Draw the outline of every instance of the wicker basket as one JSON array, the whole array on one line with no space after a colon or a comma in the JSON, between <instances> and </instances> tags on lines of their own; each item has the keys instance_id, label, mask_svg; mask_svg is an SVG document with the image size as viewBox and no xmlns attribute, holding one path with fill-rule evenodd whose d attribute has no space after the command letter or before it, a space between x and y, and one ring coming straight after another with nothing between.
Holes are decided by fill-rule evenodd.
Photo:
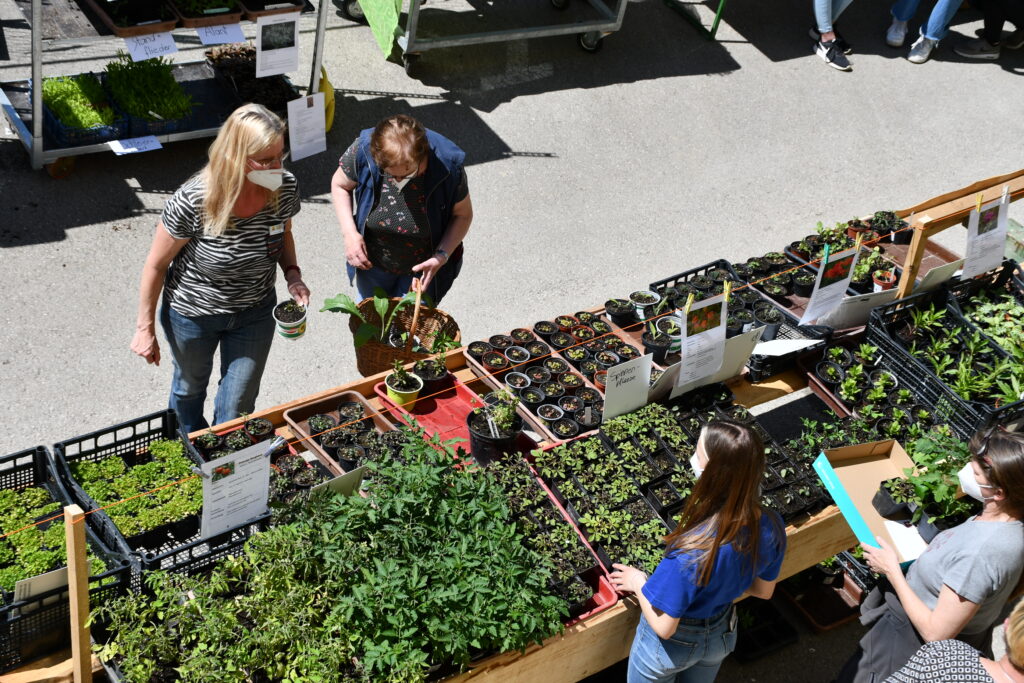
<instances>
[{"instance_id":1,"label":"wicker basket","mask_svg":"<svg viewBox=\"0 0 1024 683\"><path fill-rule=\"evenodd\" d=\"M376 339L372 339L355 348L358 371L364 376L371 376L391 369L395 360L399 360L404 364L430 357L432 354L407 351L404 347L398 348L387 345ZM449 314L442 310L424 306L420 308L417 328L413 333L423 342L431 341L438 333L444 332L456 342L460 342L461 334L457 323ZM357 305L360 312L369 324L381 328L383 324L374 307L374 300L368 297ZM411 325L414 311L410 304L394 316L394 325L399 329L408 330ZM355 316L350 316L349 324L350 330L354 334L362 322ZM401 299L392 297L389 301L388 314Z\"/></svg>"}]
</instances>

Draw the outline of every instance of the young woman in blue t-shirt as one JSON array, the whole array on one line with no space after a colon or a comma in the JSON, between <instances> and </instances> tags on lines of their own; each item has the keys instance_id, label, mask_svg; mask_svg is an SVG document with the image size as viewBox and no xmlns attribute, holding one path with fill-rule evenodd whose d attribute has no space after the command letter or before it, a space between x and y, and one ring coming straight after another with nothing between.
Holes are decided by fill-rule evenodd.
<instances>
[{"instance_id":1,"label":"young woman in blue t-shirt","mask_svg":"<svg viewBox=\"0 0 1024 683\"><path fill-rule=\"evenodd\" d=\"M643 612L630 653L628 683L652 682L701 683L713 681L724 658L735 648L736 634L733 601L746 594L766 599L772 596L784 555L786 540L783 523L777 513L760 508L760 486L765 468L764 446L757 433L747 426L730 421L709 422L698 441L694 457L698 480L674 531L666 537L666 554L650 578L637 569L616 563L611 578L617 589L635 593Z\"/></svg>"}]
</instances>

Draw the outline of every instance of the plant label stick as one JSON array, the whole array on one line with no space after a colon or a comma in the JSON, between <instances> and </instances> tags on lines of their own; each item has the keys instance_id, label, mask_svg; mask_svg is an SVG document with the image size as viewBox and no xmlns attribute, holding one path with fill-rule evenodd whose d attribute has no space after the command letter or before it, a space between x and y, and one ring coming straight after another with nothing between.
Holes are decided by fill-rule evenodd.
<instances>
[{"instance_id":1,"label":"plant label stick","mask_svg":"<svg viewBox=\"0 0 1024 683\"><path fill-rule=\"evenodd\" d=\"M138 62L179 52L170 31L139 36L128 37L124 39L132 60Z\"/></svg>"}]
</instances>

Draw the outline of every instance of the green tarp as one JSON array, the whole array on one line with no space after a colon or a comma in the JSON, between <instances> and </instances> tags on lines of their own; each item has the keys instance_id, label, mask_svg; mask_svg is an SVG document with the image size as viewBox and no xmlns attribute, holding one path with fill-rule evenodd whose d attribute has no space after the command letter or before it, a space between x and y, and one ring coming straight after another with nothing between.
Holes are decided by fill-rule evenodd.
<instances>
[{"instance_id":1,"label":"green tarp","mask_svg":"<svg viewBox=\"0 0 1024 683\"><path fill-rule=\"evenodd\" d=\"M375 38L386 58L391 56L394 40L399 34L399 18L404 0L359 0L360 5L371 28Z\"/></svg>"}]
</instances>

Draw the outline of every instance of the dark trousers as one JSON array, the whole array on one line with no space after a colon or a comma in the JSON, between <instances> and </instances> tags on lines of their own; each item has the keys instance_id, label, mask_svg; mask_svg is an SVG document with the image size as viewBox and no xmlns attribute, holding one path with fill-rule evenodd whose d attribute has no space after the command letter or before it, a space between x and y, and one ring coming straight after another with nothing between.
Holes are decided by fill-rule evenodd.
<instances>
[{"instance_id":1,"label":"dark trousers","mask_svg":"<svg viewBox=\"0 0 1024 683\"><path fill-rule=\"evenodd\" d=\"M1009 21L1019 30L1024 30L1024 0L971 0L972 4L983 12L984 18L984 39L992 45L998 45L1001 41L1002 32L1005 22Z\"/></svg>"}]
</instances>

